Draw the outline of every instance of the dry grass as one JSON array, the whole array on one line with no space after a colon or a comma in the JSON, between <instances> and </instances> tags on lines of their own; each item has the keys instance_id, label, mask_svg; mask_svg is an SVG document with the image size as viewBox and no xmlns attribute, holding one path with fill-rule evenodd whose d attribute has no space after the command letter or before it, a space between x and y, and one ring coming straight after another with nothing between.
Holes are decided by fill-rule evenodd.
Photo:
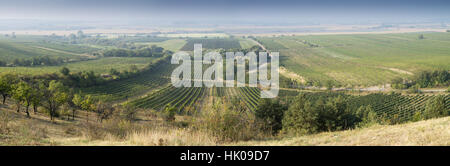
<instances>
[{"instance_id":1,"label":"dry grass","mask_svg":"<svg viewBox=\"0 0 450 166\"><path fill-rule=\"evenodd\" d=\"M410 146L414 145L419 146L450 145L450 117L444 117L446 118L432 119L418 122L395 125L378 125L367 128L335 132L329 132L311 135L287 138L265 141L255 141L241 142L231 145L252 145L275 146L295 146L310 145L353 146L380 146L384 145L391 146Z\"/></svg>"}]
</instances>

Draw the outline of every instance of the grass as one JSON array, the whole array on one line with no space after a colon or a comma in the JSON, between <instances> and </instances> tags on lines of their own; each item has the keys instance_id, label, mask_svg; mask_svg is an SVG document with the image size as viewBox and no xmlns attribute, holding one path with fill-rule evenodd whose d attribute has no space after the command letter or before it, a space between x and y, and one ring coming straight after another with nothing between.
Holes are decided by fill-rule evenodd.
<instances>
[{"instance_id":1,"label":"grass","mask_svg":"<svg viewBox=\"0 0 450 166\"><path fill-rule=\"evenodd\" d=\"M305 36L267 37L258 38L270 51L280 51L280 57L281 65L290 71L294 72L303 77L308 81L315 81L324 82L328 80L333 80L344 86L356 85L367 86L384 84L396 77L410 78L411 74L423 70L443 69L450 70L450 66L448 62L450 61L450 34L446 33L424 33L425 39L418 39L419 33L407 33L403 34L378 34L356 35L327 35Z\"/></svg>"},{"instance_id":2,"label":"grass","mask_svg":"<svg viewBox=\"0 0 450 166\"><path fill-rule=\"evenodd\" d=\"M71 63L67 63L62 65L56 66L50 66L28 67L0 67L0 72L14 72L20 74L30 74L32 75L37 74L41 74L58 72L63 67L67 67L73 72L89 71L93 71L96 73L109 73L110 69L115 69L119 71L122 70L129 69L131 65L136 65L139 69L147 65L154 60L154 58L144 57L146 58L136 57L131 58L123 57L112 57L110 58L102 58L94 60L84 61Z\"/></svg>"},{"instance_id":3,"label":"grass","mask_svg":"<svg viewBox=\"0 0 450 166\"><path fill-rule=\"evenodd\" d=\"M450 145L450 117L446 117L444 118L434 119L411 123L396 125L379 125L352 130L333 132L328 132L311 135L292 137L288 137L264 141L251 141L234 143L230 145L261 146L299 146L310 145L355 146L421 146Z\"/></svg>"}]
</instances>

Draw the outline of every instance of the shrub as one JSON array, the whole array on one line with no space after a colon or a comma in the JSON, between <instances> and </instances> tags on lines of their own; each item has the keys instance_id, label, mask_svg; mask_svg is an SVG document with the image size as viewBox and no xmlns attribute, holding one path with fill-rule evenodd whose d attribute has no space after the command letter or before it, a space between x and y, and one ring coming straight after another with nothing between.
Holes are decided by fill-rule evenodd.
<instances>
[{"instance_id":1,"label":"shrub","mask_svg":"<svg viewBox=\"0 0 450 166\"><path fill-rule=\"evenodd\" d=\"M194 123L193 127L197 129L205 131L213 136L217 137L218 141L224 142L228 142L254 139L255 138L259 138L267 135L264 131L263 124L258 122L253 114L246 112L248 111L243 112L233 109L229 103L221 103L221 101L217 101L212 107L204 110L199 114L195 115L194 119Z\"/></svg>"},{"instance_id":2,"label":"shrub","mask_svg":"<svg viewBox=\"0 0 450 166\"><path fill-rule=\"evenodd\" d=\"M287 109L285 105L280 104L278 100L262 99L261 99L256 110L255 111L255 116L263 122L264 122L269 129L272 133L273 134L277 133L282 127L282 121L284 113Z\"/></svg>"},{"instance_id":3,"label":"shrub","mask_svg":"<svg viewBox=\"0 0 450 166\"><path fill-rule=\"evenodd\" d=\"M342 96L326 99L320 98L313 103L310 99L309 101L304 94L299 94L301 95L297 96L292 105L285 114L282 122L283 128L283 133L288 134L309 134L324 131L331 131L342 130L352 128L357 124L363 120L354 113L347 107L347 103ZM374 116L372 112L370 116Z\"/></svg>"},{"instance_id":4,"label":"shrub","mask_svg":"<svg viewBox=\"0 0 450 166\"><path fill-rule=\"evenodd\" d=\"M312 105L310 101L308 101L304 95L298 95L290 108L286 112L282 121L282 126L283 133L292 134L309 134L314 133L319 131L319 114L318 110Z\"/></svg>"},{"instance_id":5,"label":"shrub","mask_svg":"<svg viewBox=\"0 0 450 166\"><path fill-rule=\"evenodd\" d=\"M424 116L426 119L442 117L450 115L450 109L449 111L446 107L446 101L444 96L440 95L441 96L436 96L435 98L428 101L426 105L426 110L425 108Z\"/></svg>"},{"instance_id":6,"label":"shrub","mask_svg":"<svg viewBox=\"0 0 450 166\"><path fill-rule=\"evenodd\" d=\"M166 105L165 109L163 110L162 115L165 121L166 121L170 122L175 121L175 117L177 110L176 108L169 105Z\"/></svg>"}]
</instances>

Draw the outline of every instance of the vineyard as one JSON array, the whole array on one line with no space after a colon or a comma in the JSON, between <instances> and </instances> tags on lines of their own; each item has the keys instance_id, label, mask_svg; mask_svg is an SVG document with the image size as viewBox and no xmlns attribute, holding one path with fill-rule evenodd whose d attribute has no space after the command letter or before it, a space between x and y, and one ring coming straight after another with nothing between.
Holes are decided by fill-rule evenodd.
<instances>
[{"instance_id":1,"label":"vineyard","mask_svg":"<svg viewBox=\"0 0 450 166\"><path fill-rule=\"evenodd\" d=\"M111 82L104 85L80 89L84 94L88 94L96 98L101 99L105 101L112 101L126 99L130 97L135 96L144 92L159 88L169 83L170 81L169 77L170 73L175 66L169 64L165 62L156 66L157 70L153 71L147 71L138 76L122 80Z\"/></svg>"},{"instance_id":2,"label":"vineyard","mask_svg":"<svg viewBox=\"0 0 450 166\"><path fill-rule=\"evenodd\" d=\"M356 109L363 105L371 105L375 112L380 116L387 118L398 118L399 121L404 121L411 120L413 116L416 112L421 112L422 114L425 110L427 102L437 96L429 95L412 95L390 94L385 94L377 93L375 94L371 94L364 96L354 97L349 100L350 106L351 108ZM450 95L446 94L445 97L446 104L446 108L450 110Z\"/></svg>"},{"instance_id":3,"label":"vineyard","mask_svg":"<svg viewBox=\"0 0 450 166\"><path fill-rule=\"evenodd\" d=\"M229 100L233 100L231 99L235 98L245 103L245 104L249 110L253 110L257 107L260 97L260 91L258 88L254 87L236 87L238 88L232 87L213 87L215 88L211 88L210 93L211 96L224 98L222 97L224 97L228 99Z\"/></svg>"},{"instance_id":4,"label":"vineyard","mask_svg":"<svg viewBox=\"0 0 450 166\"><path fill-rule=\"evenodd\" d=\"M258 88L244 87L235 88L221 87L205 88L207 87L185 87L177 88L170 85L159 90L149 94L146 96L129 103L137 107L144 108L149 108L159 110L163 108L168 105L178 108L181 112L187 108L198 108L201 106L197 103L200 99L208 96L222 98L226 98L229 100L236 98L245 103L246 107L250 110L254 110L257 106L259 99L260 93Z\"/></svg>"},{"instance_id":5,"label":"vineyard","mask_svg":"<svg viewBox=\"0 0 450 166\"><path fill-rule=\"evenodd\" d=\"M151 108L157 110L161 109L168 105L175 107L182 111L187 108L192 106L198 99L202 97L204 93L206 88L202 87L198 87L178 88L172 86L169 86L150 94L145 97L133 101L129 104L142 108Z\"/></svg>"}]
</instances>

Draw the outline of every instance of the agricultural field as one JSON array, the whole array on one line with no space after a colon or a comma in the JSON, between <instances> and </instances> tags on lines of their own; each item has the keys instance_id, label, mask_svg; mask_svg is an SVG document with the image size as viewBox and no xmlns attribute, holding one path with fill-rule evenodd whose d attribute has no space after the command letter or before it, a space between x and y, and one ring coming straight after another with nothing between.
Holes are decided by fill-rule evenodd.
<instances>
[{"instance_id":1,"label":"agricultural field","mask_svg":"<svg viewBox=\"0 0 450 166\"><path fill-rule=\"evenodd\" d=\"M93 97L104 101L108 101L127 100L132 97L146 94L153 90L162 88L163 87L170 82L170 73L176 66L165 63L161 63L163 64L158 65L156 71L147 71L140 74L139 76L116 81L111 82L103 85L80 89L84 94L93 96Z\"/></svg>"},{"instance_id":2,"label":"agricultural field","mask_svg":"<svg viewBox=\"0 0 450 166\"><path fill-rule=\"evenodd\" d=\"M337 86L366 86L379 85L388 83L395 77L410 78L413 74L422 70L432 70L439 69L450 70L450 46L450 33L405 33L403 34L369 34L347 35L324 35L302 36L264 37L257 38L268 50L280 52L280 65L293 72L305 78L310 82L318 82L318 85L322 84L327 81L334 81ZM424 34L424 39L418 39L420 34Z\"/></svg>"},{"instance_id":3,"label":"agricultural field","mask_svg":"<svg viewBox=\"0 0 450 166\"><path fill-rule=\"evenodd\" d=\"M93 71L98 74L107 73L112 69L115 69L119 71L128 69L132 66L136 66L138 68L142 68L150 63L156 59L149 57L142 58L144 57L134 57L130 58L126 57L127 58L119 57L112 57L108 58L101 58L93 60L82 61L69 63L66 63L62 65L54 66L25 67L0 67L0 72L13 72L19 74L29 74L33 75L59 72L61 68L65 67L69 68L72 72Z\"/></svg>"},{"instance_id":4,"label":"agricultural field","mask_svg":"<svg viewBox=\"0 0 450 166\"><path fill-rule=\"evenodd\" d=\"M26 36L18 36L12 40L12 38L0 37L0 60L7 62L11 62L15 59L19 59L23 58L28 59L35 57L47 56L52 58L56 58L60 57L65 58L77 59L88 56L90 52L96 51L96 49L84 46L81 46L65 44L47 43L35 38L31 38Z\"/></svg>"},{"instance_id":5,"label":"agricultural field","mask_svg":"<svg viewBox=\"0 0 450 166\"><path fill-rule=\"evenodd\" d=\"M257 45L254 41L247 39L240 39L239 41L241 48L246 49L250 48L256 45Z\"/></svg>"},{"instance_id":6,"label":"agricultural field","mask_svg":"<svg viewBox=\"0 0 450 166\"><path fill-rule=\"evenodd\" d=\"M186 44L181 48L181 50L186 51L192 51L194 48L194 44L202 44L202 48L205 49L223 49L242 48L238 39L230 38L215 38L211 39L201 38L191 38L189 39L188 39Z\"/></svg>"},{"instance_id":7,"label":"agricultural field","mask_svg":"<svg viewBox=\"0 0 450 166\"><path fill-rule=\"evenodd\" d=\"M180 50L186 43L187 42L183 39L169 39L171 40L167 40L159 42L149 42L135 43L138 45L143 45L150 46L155 45L159 47L161 47L167 50L173 51L175 52Z\"/></svg>"}]
</instances>

